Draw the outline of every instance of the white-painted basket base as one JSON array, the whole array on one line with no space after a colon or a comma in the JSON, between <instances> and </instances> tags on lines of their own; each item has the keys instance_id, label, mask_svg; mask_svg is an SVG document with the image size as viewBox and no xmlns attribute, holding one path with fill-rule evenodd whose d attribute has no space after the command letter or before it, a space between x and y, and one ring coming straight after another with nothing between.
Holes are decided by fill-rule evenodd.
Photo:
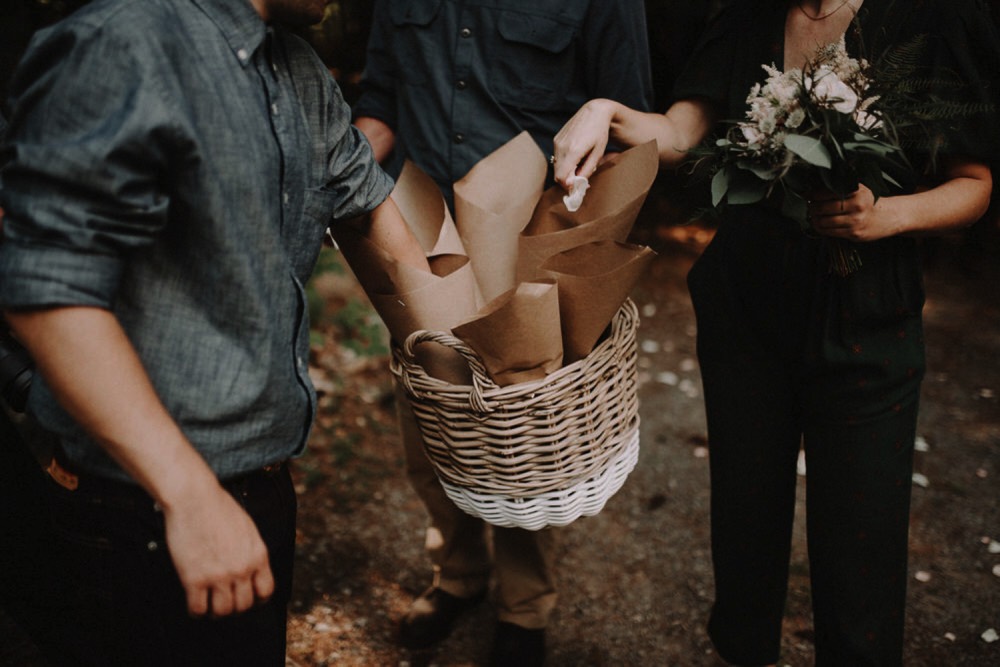
<instances>
[{"instance_id":1,"label":"white-painted basket base","mask_svg":"<svg viewBox=\"0 0 1000 667\"><path fill-rule=\"evenodd\" d=\"M537 530L549 526L565 526L582 516L593 516L600 512L609 498L619 490L637 463L639 450L639 431L637 427L622 436L629 440L621 451L595 476L567 488L524 498L515 498L478 493L440 480L447 495L460 509L493 525Z\"/></svg>"}]
</instances>

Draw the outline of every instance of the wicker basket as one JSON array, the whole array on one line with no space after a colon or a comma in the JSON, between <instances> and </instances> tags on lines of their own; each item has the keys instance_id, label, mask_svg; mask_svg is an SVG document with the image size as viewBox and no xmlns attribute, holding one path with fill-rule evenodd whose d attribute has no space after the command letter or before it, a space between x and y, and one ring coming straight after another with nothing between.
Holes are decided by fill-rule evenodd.
<instances>
[{"instance_id":1,"label":"wicker basket","mask_svg":"<svg viewBox=\"0 0 1000 667\"><path fill-rule=\"evenodd\" d=\"M612 320L610 333L587 357L562 368L542 380L499 387L490 378L478 356L465 343L444 332L417 331L395 350L390 368L406 392L423 435L426 452L449 498L465 511L496 525L536 529L552 525L566 525L579 517L597 514L634 468L638 454L638 408L636 371L638 314L634 303L628 299ZM415 360L415 347L427 341L453 348L468 361L473 377L472 385L454 385L428 375Z\"/></svg>"}]
</instances>

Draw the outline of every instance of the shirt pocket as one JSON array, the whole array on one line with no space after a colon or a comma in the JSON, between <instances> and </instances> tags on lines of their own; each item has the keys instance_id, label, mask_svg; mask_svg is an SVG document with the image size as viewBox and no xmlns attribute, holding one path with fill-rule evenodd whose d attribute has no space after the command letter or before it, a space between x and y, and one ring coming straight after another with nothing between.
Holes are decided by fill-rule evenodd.
<instances>
[{"instance_id":1,"label":"shirt pocket","mask_svg":"<svg viewBox=\"0 0 1000 667\"><path fill-rule=\"evenodd\" d=\"M397 54L396 66L399 77L408 85L424 85L428 80L430 72L435 63L441 61L433 55L441 48L442 36L436 33L434 24L440 10L443 0L390 0L389 13L393 28L391 50Z\"/></svg>"},{"instance_id":2,"label":"shirt pocket","mask_svg":"<svg viewBox=\"0 0 1000 667\"><path fill-rule=\"evenodd\" d=\"M520 108L549 109L561 103L576 73L574 38L578 27L573 23L551 17L514 11L503 11L497 19L498 45L492 78L494 93L500 101Z\"/></svg>"}]
</instances>

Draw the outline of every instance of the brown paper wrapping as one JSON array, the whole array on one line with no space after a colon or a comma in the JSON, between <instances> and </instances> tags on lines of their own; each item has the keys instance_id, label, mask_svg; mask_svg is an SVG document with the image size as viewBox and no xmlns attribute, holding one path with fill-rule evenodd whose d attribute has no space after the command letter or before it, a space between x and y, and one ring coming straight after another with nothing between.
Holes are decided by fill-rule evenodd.
<instances>
[{"instance_id":1,"label":"brown paper wrapping","mask_svg":"<svg viewBox=\"0 0 1000 667\"><path fill-rule=\"evenodd\" d=\"M469 256L483 299L489 302L517 285L518 236L528 223L543 189L547 168L545 158L529 134L524 131L482 160L454 186L456 224L464 247Z\"/></svg>"},{"instance_id":2,"label":"brown paper wrapping","mask_svg":"<svg viewBox=\"0 0 1000 667\"><path fill-rule=\"evenodd\" d=\"M565 193L559 185L545 191L535 209L531 220L519 236L516 281L530 280L538 276L541 264L552 255L577 246L600 240L626 241L641 207L656 176L659 164L656 141L652 141L609 157L590 178L590 187L579 210L571 214L561 199Z\"/></svg>"},{"instance_id":3,"label":"brown paper wrapping","mask_svg":"<svg viewBox=\"0 0 1000 667\"><path fill-rule=\"evenodd\" d=\"M397 205L407 223L417 238L426 255L431 256L446 254L467 255L447 205L435 182L415 164L406 160L390 196Z\"/></svg>"},{"instance_id":4,"label":"brown paper wrapping","mask_svg":"<svg viewBox=\"0 0 1000 667\"><path fill-rule=\"evenodd\" d=\"M542 379L562 366L563 353L559 317L559 291L553 280L523 283L492 301L474 319L454 327L453 334L468 344L481 358L488 372L497 385L502 386Z\"/></svg>"},{"instance_id":5,"label":"brown paper wrapping","mask_svg":"<svg viewBox=\"0 0 1000 667\"><path fill-rule=\"evenodd\" d=\"M482 160L455 186L455 220L451 216L434 181L410 161L405 164L391 196L432 264L430 273L401 264L348 225L332 230L343 253L396 342L401 343L415 330L450 331L475 349L498 385L536 380L589 353L654 253L648 249L624 244L656 174L659 159L654 141L608 158L590 180L590 188L580 209L571 214L562 202L563 190L557 186L542 192L547 169L545 159L528 133L522 133ZM428 342L417 349L417 359L430 375L459 386L471 383L471 374L464 359L450 348Z\"/></svg>"},{"instance_id":6,"label":"brown paper wrapping","mask_svg":"<svg viewBox=\"0 0 1000 667\"><path fill-rule=\"evenodd\" d=\"M557 281L564 356L564 363L568 364L585 357L591 352L616 313L656 253L648 247L614 241L596 241L567 250L552 256L542 264L541 271Z\"/></svg>"}]
</instances>

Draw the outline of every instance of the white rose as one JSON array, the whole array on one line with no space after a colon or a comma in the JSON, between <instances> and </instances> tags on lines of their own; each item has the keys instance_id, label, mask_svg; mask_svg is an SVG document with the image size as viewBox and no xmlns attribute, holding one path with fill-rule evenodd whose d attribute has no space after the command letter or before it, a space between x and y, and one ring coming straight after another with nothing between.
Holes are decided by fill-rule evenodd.
<instances>
[{"instance_id":1,"label":"white rose","mask_svg":"<svg viewBox=\"0 0 1000 667\"><path fill-rule=\"evenodd\" d=\"M839 112L847 114L853 113L858 104L858 97L854 91L844 83L830 70L821 67L813 77L812 96L818 101L831 106Z\"/></svg>"}]
</instances>

